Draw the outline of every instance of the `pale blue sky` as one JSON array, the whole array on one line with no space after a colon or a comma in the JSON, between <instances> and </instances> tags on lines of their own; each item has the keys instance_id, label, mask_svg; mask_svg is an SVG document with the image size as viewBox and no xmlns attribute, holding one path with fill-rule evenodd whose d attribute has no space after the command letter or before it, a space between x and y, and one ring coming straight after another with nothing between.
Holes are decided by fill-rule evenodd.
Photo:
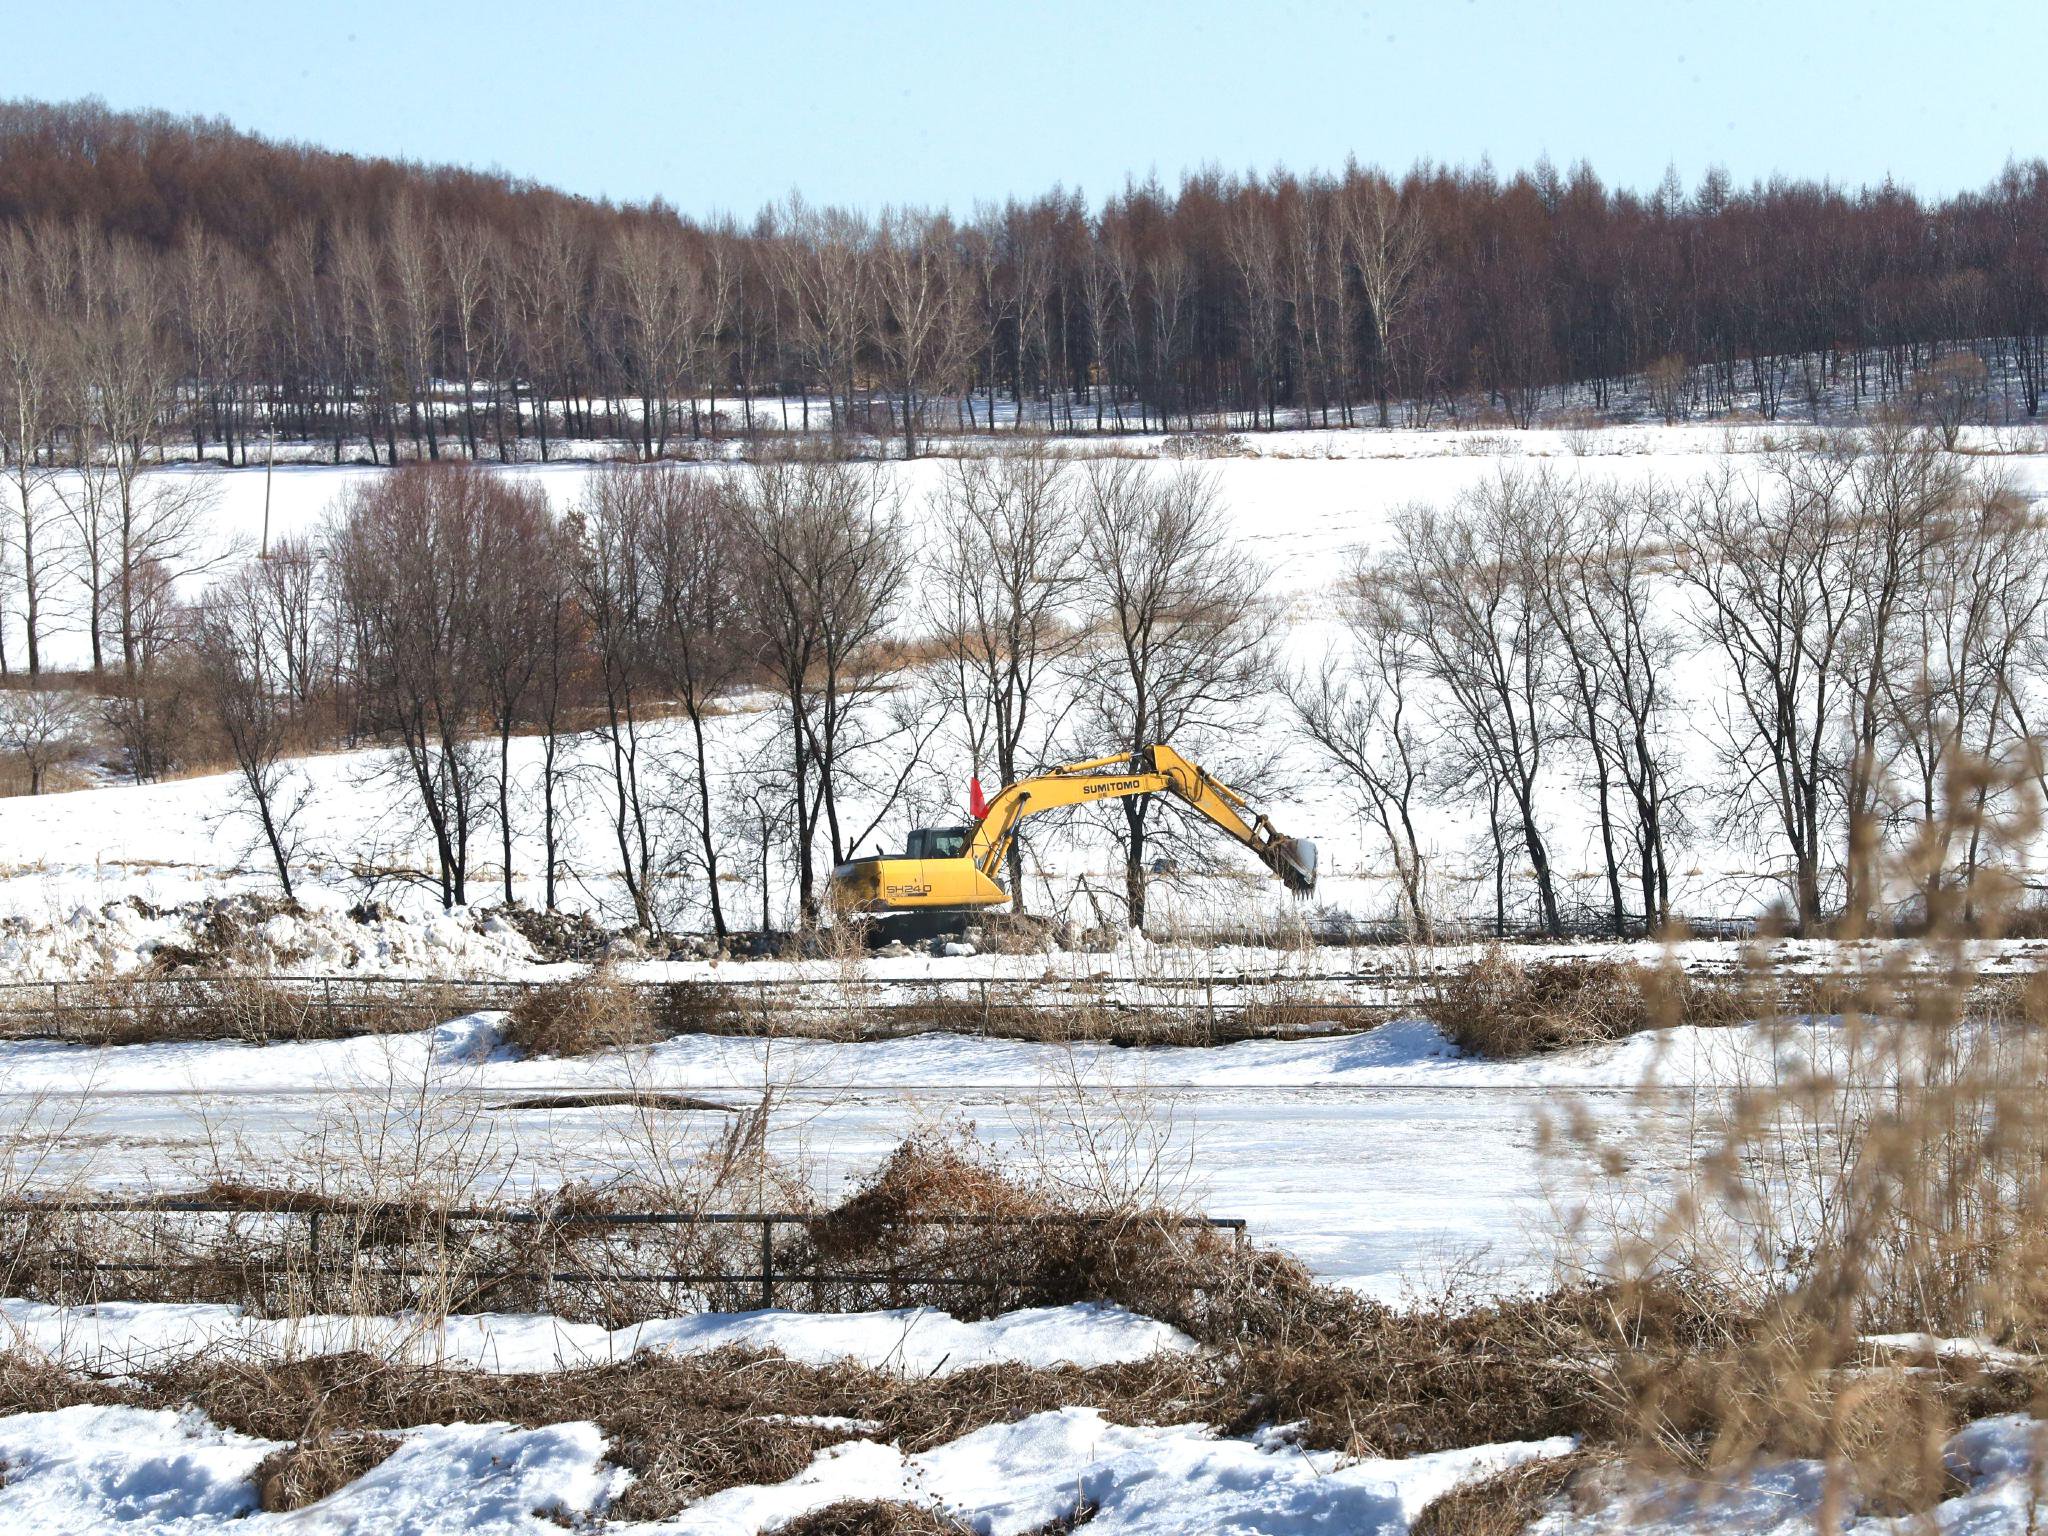
<instances>
[{"instance_id":1,"label":"pale blue sky","mask_svg":"<svg viewBox=\"0 0 2048 1536\"><path fill-rule=\"evenodd\" d=\"M950 204L1078 185L1097 201L1133 173L1173 180L1188 166L1335 168L1347 157L1402 168L1418 157L1510 169L1547 154L1561 167L1586 157L1609 183L1651 187L1673 163L1689 187L1713 163L1743 182L1777 172L1862 184L1891 176L1932 194L1987 183L2009 156L2048 155L2048 0L1826 4L1806 0L1545 4L1532 0L1403 0L1399 3L993 0L656 4L439 0L329 4L227 0L0 0L0 96L101 97L112 105L224 116L243 128L345 150L494 167L583 193L747 215L796 186L815 202Z\"/></svg>"}]
</instances>

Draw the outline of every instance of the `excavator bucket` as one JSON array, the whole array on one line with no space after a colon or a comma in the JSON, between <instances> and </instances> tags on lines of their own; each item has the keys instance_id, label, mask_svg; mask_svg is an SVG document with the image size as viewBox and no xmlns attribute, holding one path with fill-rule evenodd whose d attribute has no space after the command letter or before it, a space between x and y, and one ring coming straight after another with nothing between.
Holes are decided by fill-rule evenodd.
<instances>
[{"instance_id":1,"label":"excavator bucket","mask_svg":"<svg viewBox=\"0 0 2048 1536\"><path fill-rule=\"evenodd\" d=\"M1317 853L1316 845L1308 839L1290 838L1275 836L1259 851L1264 861L1290 891L1300 895L1312 894L1316 883Z\"/></svg>"}]
</instances>

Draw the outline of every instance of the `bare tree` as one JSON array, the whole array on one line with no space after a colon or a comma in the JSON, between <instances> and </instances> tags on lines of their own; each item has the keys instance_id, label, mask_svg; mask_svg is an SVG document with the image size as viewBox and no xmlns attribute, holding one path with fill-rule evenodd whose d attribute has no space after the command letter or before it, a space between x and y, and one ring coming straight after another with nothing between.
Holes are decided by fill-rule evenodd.
<instances>
[{"instance_id":1,"label":"bare tree","mask_svg":"<svg viewBox=\"0 0 2048 1536\"><path fill-rule=\"evenodd\" d=\"M1252 370L1249 395L1253 425L1257 424L1259 397L1264 395L1269 430L1276 425L1282 308L1284 301L1281 287L1279 239L1270 212L1261 201L1248 196L1233 209L1225 233L1225 243L1244 295L1246 330Z\"/></svg>"},{"instance_id":2,"label":"bare tree","mask_svg":"<svg viewBox=\"0 0 2048 1536\"><path fill-rule=\"evenodd\" d=\"M537 485L500 485L501 494L477 526L477 568L484 582L476 596L469 637L481 688L497 740L497 767L494 784L502 863L502 892L507 907L515 904L510 745L515 732L529 721L531 701L543 686L564 589L571 580L572 556L566 537Z\"/></svg>"},{"instance_id":3,"label":"bare tree","mask_svg":"<svg viewBox=\"0 0 2048 1536\"><path fill-rule=\"evenodd\" d=\"M466 902L471 837L478 820L483 789L472 732L484 712L484 690L475 659L475 628L479 598L496 574L479 569L479 526L497 512L509 489L481 470L464 465L413 466L346 492L328 541L339 603L346 624L361 708L372 730L396 740L399 767L414 793L435 847L437 885L445 908Z\"/></svg>"},{"instance_id":4,"label":"bare tree","mask_svg":"<svg viewBox=\"0 0 2048 1536\"><path fill-rule=\"evenodd\" d=\"M1087 656L1079 680L1086 706L1102 739L1132 753L1165 741L1192 755L1223 744L1227 732L1242 725L1271 678L1273 617L1263 591L1264 574L1233 539L1215 480L1189 466L1163 475L1131 460L1096 460L1089 465L1081 489L1085 603L1102 632L1101 650ZM1145 922L1148 841L1158 828L1156 796L1134 796L1117 801L1123 832L1127 915L1134 928Z\"/></svg>"},{"instance_id":5,"label":"bare tree","mask_svg":"<svg viewBox=\"0 0 2048 1536\"><path fill-rule=\"evenodd\" d=\"M196 474L150 470L149 451L175 388L174 359L165 337L166 308L143 254L123 242L102 243L86 238L81 245L80 273L90 301L74 332L78 351L72 412L79 425L75 443L77 471L62 496L76 537L79 568L85 580L95 671L104 669L103 635L118 635L124 678L132 684L141 670L149 618L169 611L150 589L150 583L174 584L218 564L234 553L210 541L209 515L216 499L212 482Z\"/></svg>"},{"instance_id":6,"label":"bare tree","mask_svg":"<svg viewBox=\"0 0 2048 1536\"><path fill-rule=\"evenodd\" d=\"M402 192L392 206L385 237L391 280L397 351L406 381L416 450L418 435L423 426L429 459L439 459L435 388L436 333L439 323L437 264L432 228L414 193Z\"/></svg>"},{"instance_id":7,"label":"bare tree","mask_svg":"<svg viewBox=\"0 0 2048 1536\"><path fill-rule=\"evenodd\" d=\"M476 382L488 333L483 321L485 304L494 286L497 245L492 230L480 222L441 223L436 229L437 254L448 299L454 345L463 370L463 438L472 458L479 456L475 410Z\"/></svg>"},{"instance_id":8,"label":"bare tree","mask_svg":"<svg viewBox=\"0 0 2048 1536\"><path fill-rule=\"evenodd\" d=\"M0 691L0 747L19 759L28 777L31 796L45 792L51 771L70 759L82 745L87 713L76 696L59 690L39 689Z\"/></svg>"},{"instance_id":9,"label":"bare tree","mask_svg":"<svg viewBox=\"0 0 2048 1536\"><path fill-rule=\"evenodd\" d=\"M1339 198L1344 242L1359 273L1373 345L1373 375L1379 426L1389 425L1389 395L1396 337L1417 294L1427 247L1427 235L1418 213L1382 175L1370 173L1346 181Z\"/></svg>"},{"instance_id":10,"label":"bare tree","mask_svg":"<svg viewBox=\"0 0 2048 1536\"><path fill-rule=\"evenodd\" d=\"M1535 488L1526 477L1505 471L1459 496L1447 510L1411 506L1396 516L1394 543L1372 577L1384 588L1446 715L1440 725L1466 752L1467 777L1487 794L1496 855L1496 916L1502 917L1503 828L1497 811L1499 795L1508 797L1515 836L1532 866L1541 923L1548 934L1563 931L1552 861L1541 814L1541 786L1549 750L1558 737L1556 629L1544 605L1528 552L1534 547Z\"/></svg>"},{"instance_id":11,"label":"bare tree","mask_svg":"<svg viewBox=\"0 0 2048 1536\"><path fill-rule=\"evenodd\" d=\"M1973 892L2002 784L2039 780L2044 765L2030 720L2034 705L2028 674L2048 610L2048 530L2002 476L1970 476L1951 533L1931 550L1925 582L1903 622L1907 652L1920 660L1916 668L1893 667L1886 682L1888 729L1897 739L1887 753L1905 778L1904 809L1919 824L1909 862L1919 870L1923 908L1930 921L1940 921L1952 891ZM1961 919L1972 924L1978 914L1966 905ZM1967 830L1962 850L1953 847L1958 830Z\"/></svg>"},{"instance_id":12,"label":"bare tree","mask_svg":"<svg viewBox=\"0 0 2048 1536\"><path fill-rule=\"evenodd\" d=\"M655 575L648 564L650 510L643 476L627 465L609 465L592 477L580 515L581 549L577 578L579 605L589 627L605 713L602 727L610 779L610 816L621 876L639 928L652 932L657 926L654 885L662 870L658 852L660 803L653 779L659 766L646 755L649 703L645 696L652 678L651 652L658 594Z\"/></svg>"},{"instance_id":13,"label":"bare tree","mask_svg":"<svg viewBox=\"0 0 2048 1536\"><path fill-rule=\"evenodd\" d=\"M1001 783L1009 784L1040 766L1062 713L1047 709L1047 687L1082 639L1078 608L1082 584L1082 535L1073 472L1064 461L1037 444L996 455L963 458L950 465L934 500L936 529L929 565L928 602L947 654L952 691L966 725L975 771L991 759ZM1013 840L1009 856L1010 891L1017 911L1023 911L1022 840Z\"/></svg>"},{"instance_id":14,"label":"bare tree","mask_svg":"<svg viewBox=\"0 0 2048 1536\"><path fill-rule=\"evenodd\" d=\"M687 378L687 361L700 328L697 275L679 231L648 219L620 232L609 265L609 276L620 297L624 347L641 405L640 436L643 458L651 459L666 451L671 429L671 399Z\"/></svg>"},{"instance_id":15,"label":"bare tree","mask_svg":"<svg viewBox=\"0 0 2048 1536\"><path fill-rule=\"evenodd\" d=\"M1957 538L1967 476L1962 464L1930 434L1883 424L1864 436L1834 440L1823 450L1847 460L1851 567L1842 577L1852 616L1838 655L1850 746L1843 794L1851 845L1845 865L1844 916L1857 929L1867 923L1880 893L1877 851L1889 765L1886 750L1887 699L1895 675L1919 661L1908 662L1897 649L1911 638L1907 617L1921 602L1936 553Z\"/></svg>"},{"instance_id":16,"label":"bare tree","mask_svg":"<svg viewBox=\"0 0 2048 1536\"><path fill-rule=\"evenodd\" d=\"M1670 921L1670 859L1681 786L1675 784L1670 732L1673 681L1685 656L1669 599L1674 590L1660 530L1673 494L1654 484L1634 491L1573 492L1553 496L1541 534L1539 588L1558 639L1570 721L1591 763L1614 926L1618 934L1627 930L1619 858L1632 851L1643 922L1654 931ZM1625 795L1626 813L1612 802Z\"/></svg>"},{"instance_id":17,"label":"bare tree","mask_svg":"<svg viewBox=\"0 0 2048 1536\"><path fill-rule=\"evenodd\" d=\"M8 229L0 246L0 461L13 492L6 540L18 560L28 675L33 679L40 677L52 586L61 569L57 547L63 520L62 507L49 486L57 467L50 450L63 392L61 343L47 293L36 279L47 264L42 250L25 229Z\"/></svg>"},{"instance_id":18,"label":"bare tree","mask_svg":"<svg viewBox=\"0 0 2048 1536\"><path fill-rule=\"evenodd\" d=\"M1300 730L1359 797L1386 845L1400 889L1404 919L1417 939L1431 943L1434 930L1427 890L1427 863L1414 818L1428 776L1430 751L1416 642L1401 622L1399 609L1385 601L1372 563L1357 557L1344 586L1342 611L1349 644L1348 654L1331 654L1321 666L1296 675L1287 690Z\"/></svg>"},{"instance_id":19,"label":"bare tree","mask_svg":"<svg viewBox=\"0 0 2048 1536\"><path fill-rule=\"evenodd\" d=\"M1785 878L1802 931L1812 931L1823 921L1827 860L1840 822L1845 764L1840 725L1846 713L1839 699L1844 656L1854 618L1858 536L1844 486L1850 464L1838 454L1776 454L1753 476L1723 464L1694 487L1663 522L1662 533L1678 553L1677 573L1701 599L1696 619L1702 638L1726 660L1731 688L1724 749L1735 776L1724 794L1724 813L1730 820L1767 807L1788 856Z\"/></svg>"},{"instance_id":20,"label":"bare tree","mask_svg":"<svg viewBox=\"0 0 2048 1536\"><path fill-rule=\"evenodd\" d=\"M1554 636L1561 734L1578 749L1589 776L1613 932L1625 937L1630 919L1623 883L1624 865L1631 864L1643 923L1654 932L1669 917L1669 839L1675 815L1667 734L1670 686L1681 656L1676 627L1664 616L1675 590L1668 578L1658 523L1669 512L1670 494L1655 484L1629 491L1596 487L1544 473L1529 483L1527 528L1532 585Z\"/></svg>"},{"instance_id":21,"label":"bare tree","mask_svg":"<svg viewBox=\"0 0 2048 1536\"><path fill-rule=\"evenodd\" d=\"M886 212L879 227L874 264L879 294L889 321L878 330L882 346L892 361L902 392L902 423L905 458L917 457L916 427L922 390L940 374L954 335L952 315L959 281L949 219L906 212Z\"/></svg>"},{"instance_id":22,"label":"bare tree","mask_svg":"<svg viewBox=\"0 0 2048 1536\"><path fill-rule=\"evenodd\" d=\"M641 473L637 485L648 506L640 529L653 586L649 659L682 705L691 730L694 759L696 839L714 932L721 942L728 934L720 887L719 831L715 814L706 722L719 699L735 686L748 660L746 617L734 572L742 566L739 532L726 487L707 471L664 465Z\"/></svg>"},{"instance_id":23,"label":"bare tree","mask_svg":"<svg viewBox=\"0 0 2048 1536\"><path fill-rule=\"evenodd\" d=\"M873 232L862 216L837 209L816 210L793 195L780 212L781 239L774 248L779 272L803 348L810 355L830 397L835 388L843 388L842 405L833 414L834 436L851 424L856 369L861 349L870 335L874 306L872 299L874 279Z\"/></svg>"},{"instance_id":24,"label":"bare tree","mask_svg":"<svg viewBox=\"0 0 2048 1536\"><path fill-rule=\"evenodd\" d=\"M292 867L302 844L302 816L311 798L307 777L291 756L297 738L291 661L280 646L273 585L259 563L252 563L213 585L194 615L192 630L200 693L234 759L239 806L257 828L253 845L266 849L286 900L294 898Z\"/></svg>"},{"instance_id":25,"label":"bare tree","mask_svg":"<svg viewBox=\"0 0 2048 1536\"><path fill-rule=\"evenodd\" d=\"M910 565L893 486L875 468L819 456L759 460L741 472L731 490L743 551L740 573L748 627L758 646L757 662L773 682L783 711L801 920L809 927L821 913L814 844L822 818L835 865L865 836L843 824L840 793L850 757L869 742L859 722L863 710L887 688L880 650ZM884 812L901 789L901 778L881 800Z\"/></svg>"}]
</instances>

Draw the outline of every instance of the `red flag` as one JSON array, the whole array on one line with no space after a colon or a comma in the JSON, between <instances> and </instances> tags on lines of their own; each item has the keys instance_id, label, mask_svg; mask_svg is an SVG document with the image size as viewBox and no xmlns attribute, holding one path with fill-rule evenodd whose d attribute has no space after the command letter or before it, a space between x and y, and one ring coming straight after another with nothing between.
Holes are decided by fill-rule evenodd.
<instances>
[{"instance_id":1,"label":"red flag","mask_svg":"<svg viewBox=\"0 0 2048 1536\"><path fill-rule=\"evenodd\" d=\"M988 812L988 804L981 784L977 775L971 778L968 803L971 816L978 820L985 818Z\"/></svg>"}]
</instances>

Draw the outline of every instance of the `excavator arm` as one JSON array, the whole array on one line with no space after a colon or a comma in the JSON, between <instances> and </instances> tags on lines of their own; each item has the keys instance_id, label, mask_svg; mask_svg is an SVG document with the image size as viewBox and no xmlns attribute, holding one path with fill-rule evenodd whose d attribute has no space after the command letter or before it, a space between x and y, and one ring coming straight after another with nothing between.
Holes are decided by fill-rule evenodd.
<instances>
[{"instance_id":1,"label":"excavator arm","mask_svg":"<svg viewBox=\"0 0 2048 1536\"><path fill-rule=\"evenodd\" d=\"M1156 793L1169 793L1199 812L1235 840L1249 849L1292 890L1305 895L1315 887L1315 845L1281 835L1264 815L1252 809L1246 799L1168 745L1152 746L1134 757L1114 756L1067 765L1001 790L974 831L968 852L980 872L993 880L1006 859L1020 823L1028 816L1072 805Z\"/></svg>"},{"instance_id":2,"label":"excavator arm","mask_svg":"<svg viewBox=\"0 0 2048 1536\"><path fill-rule=\"evenodd\" d=\"M994 906L1010 899L997 880L1021 824L1029 816L1076 805L1157 793L1172 794L1254 853L1290 890L1303 895L1315 889L1315 844L1284 836L1240 795L1171 747L1160 743L1128 756L1120 754L1068 764L1005 787L990 801L982 818L966 830L960 851L930 857L923 844L932 834L913 834L913 852L904 856L857 860L834 870L834 887L841 905L872 913L938 908Z\"/></svg>"}]
</instances>

